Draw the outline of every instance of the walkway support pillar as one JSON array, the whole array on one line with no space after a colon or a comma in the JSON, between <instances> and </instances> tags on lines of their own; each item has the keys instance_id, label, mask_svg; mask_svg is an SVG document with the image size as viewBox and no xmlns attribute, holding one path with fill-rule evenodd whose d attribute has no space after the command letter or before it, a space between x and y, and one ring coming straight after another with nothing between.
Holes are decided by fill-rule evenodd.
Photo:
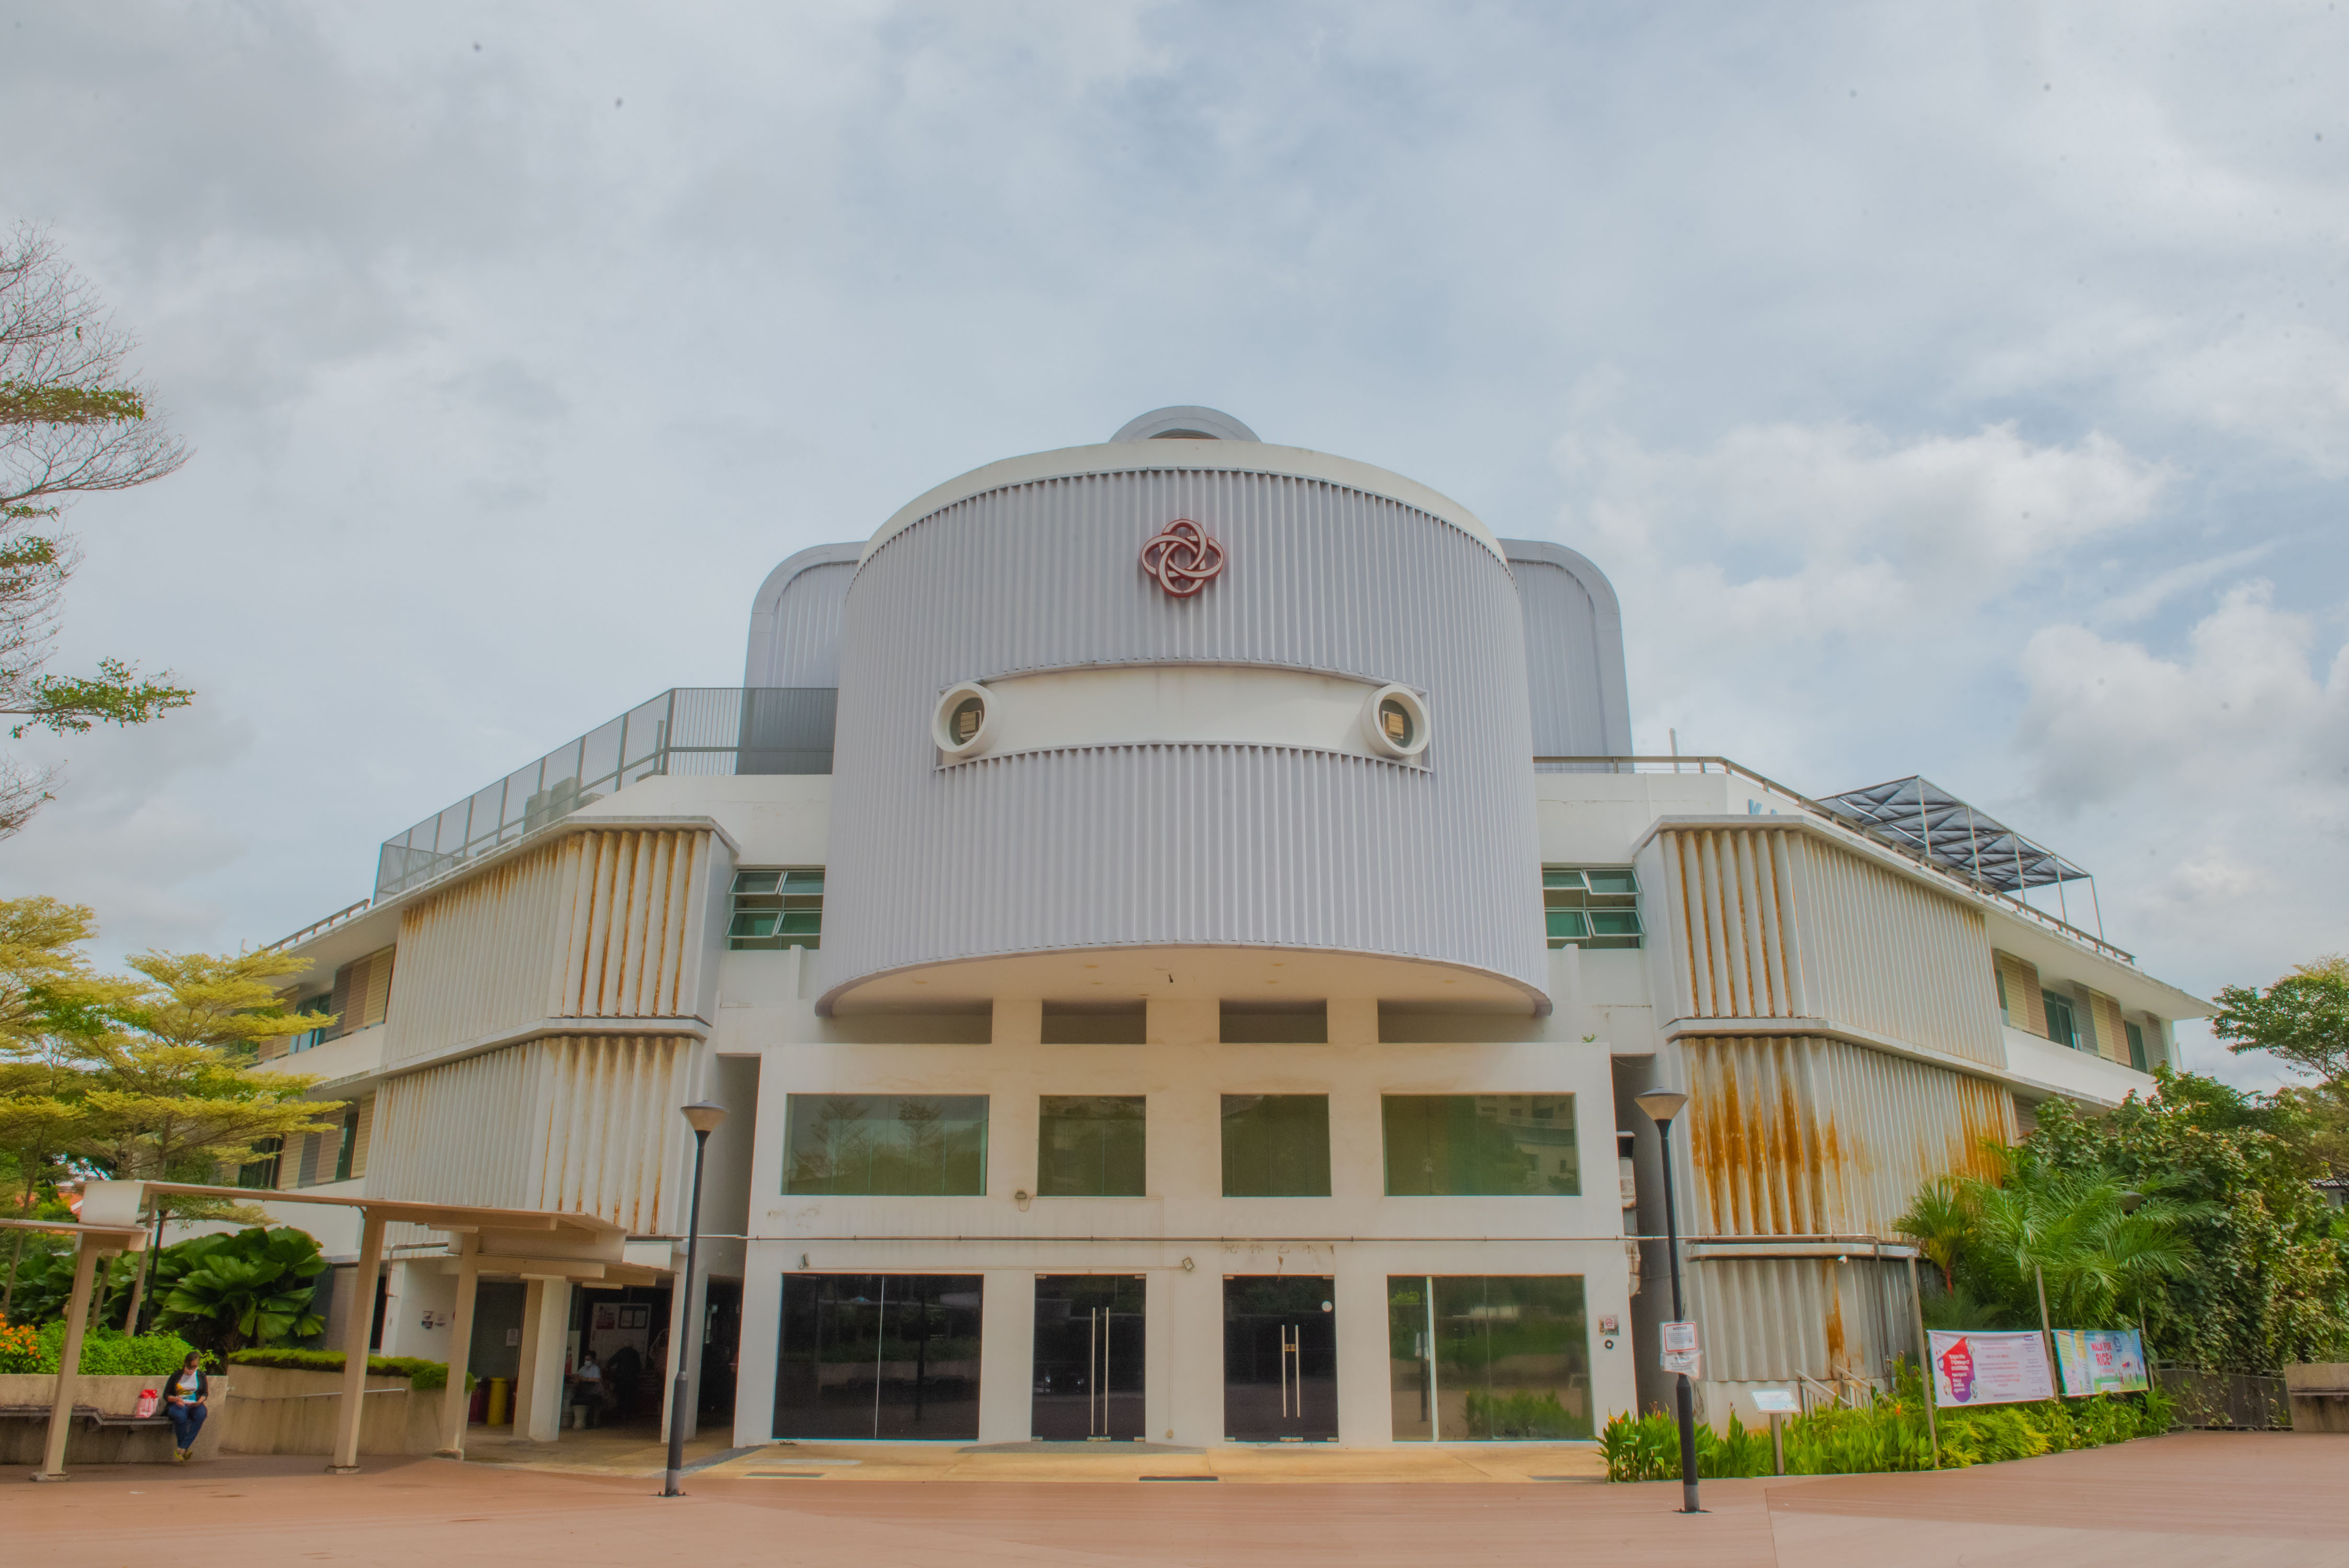
<instances>
[{"instance_id":1,"label":"walkway support pillar","mask_svg":"<svg viewBox=\"0 0 2349 1568\"><path fill-rule=\"evenodd\" d=\"M515 1438L538 1442L554 1442L559 1436L563 1408L572 1283L565 1277L531 1276L526 1316L521 1394L526 1402L517 1404Z\"/></svg>"},{"instance_id":2,"label":"walkway support pillar","mask_svg":"<svg viewBox=\"0 0 2349 1568\"><path fill-rule=\"evenodd\" d=\"M86 1234L78 1237L74 1277L60 1353L59 1369L49 1418L43 1467L31 1478L37 1481L61 1481L68 1479L64 1468L86 1324L88 1317L94 1272L98 1257L98 1238Z\"/></svg>"},{"instance_id":3,"label":"walkway support pillar","mask_svg":"<svg viewBox=\"0 0 2349 1568\"><path fill-rule=\"evenodd\" d=\"M359 1259L354 1277L349 1315L344 1326L343 1350L346 1357L334 1451L327 1470L329 1473L356 1473L376 1296L384 1248L385 1221L375 1212L365 1209Z\"/></svg>"},{"instance_id":4,"label":"walkway support pillar","mask_svg":"<svg viewBox=\"0 0 2349 1568\"><path fill-rule=\"evenodd\" d=\"M455 1304L452 1315L448 1381L444 1395L442 1445L435 1451L440 1457L462 1460L471 1397L466 1387L478 1284L479 1236L477 1233L461 1235Z\"/></svg>"}]
</instances>

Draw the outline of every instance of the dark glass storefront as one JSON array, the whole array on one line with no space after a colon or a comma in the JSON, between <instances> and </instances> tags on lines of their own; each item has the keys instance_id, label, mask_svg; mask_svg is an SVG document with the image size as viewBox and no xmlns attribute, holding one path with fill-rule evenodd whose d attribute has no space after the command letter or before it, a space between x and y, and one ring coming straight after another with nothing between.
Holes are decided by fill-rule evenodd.
<instances>
[{"instance_id":1,"label":"dark glass storefront","mask_svg":"<svg viewBox=\"0 0 2349 1568\"><path fill-rule=\"evenodd\" d=\"M1145 1282L1140 1275L1047 1275L1037 1278L1030 1436L1042 1440L1141 1440L1144 1436Z\"/></svg>"},{"instance_id":2,"label":"dark glass storefront","mask_svg":"<svg viewBox=\"0 0 2349 1568\"><path fill-rule=\"evenodd\" d=\"M982 1279L979 1275L864 1275L788 1274L783 1276L773 1437L782 1439L974 1439L978 1438Z\"/></svg>"},{"instance_id":3,"label":"dark glass storefront","mask_svg":"<svg viewBox=\"0 0 2349 1568\"><path fill-rule=\"evenodd\" d=\"M1444 1441L1589 1439L1592 1435L1588 1346L1582 1276L1389 1276L1392 1434L1396 1439Z\"/></svg>"},{"instance_id":4,"label":"dark glass storefront","mask_svg":"<svg viewBox=\"0 0 2349 1568\"><path fill-rule=\"evenodd\" d=\"M1245 1442L1335 1441L1338 1435L1335 1345L1334 1279L1328 1276L1227 1276L1225 1281L1225 1399L1226 1439Z\"/></svg>"}]
</instances>

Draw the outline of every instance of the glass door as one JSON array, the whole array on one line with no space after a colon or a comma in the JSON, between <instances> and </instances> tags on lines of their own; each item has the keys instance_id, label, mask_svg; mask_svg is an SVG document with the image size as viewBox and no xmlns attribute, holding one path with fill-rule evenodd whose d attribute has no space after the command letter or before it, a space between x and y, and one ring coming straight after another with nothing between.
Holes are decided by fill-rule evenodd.
<instances>
[{"instance_id":1,"label":"glass door","mask_svg":"<svg viewBox=\"0 0 2349 1568\"><path fill-rule=\"evenodd\" d=\"M1141 1440L1144 1435L1144 1282L1142 1276L1071 1275L1037 1278L1031 1433L1041 1440Z\"/></svg>"},{"instance_id":2,"label":"glass door","mask_svg":"<svg viewBox=\"0 0 2349 1568\"><path fill-rule=\"evenodd\" d=\"M1338 1434L1334 1323L1334 1279L1329 1276L1239 1276L1225 1279L1225 1379L1226 1439L1237 1442L1336 1441Z\"/></svg>"}]
</instances>

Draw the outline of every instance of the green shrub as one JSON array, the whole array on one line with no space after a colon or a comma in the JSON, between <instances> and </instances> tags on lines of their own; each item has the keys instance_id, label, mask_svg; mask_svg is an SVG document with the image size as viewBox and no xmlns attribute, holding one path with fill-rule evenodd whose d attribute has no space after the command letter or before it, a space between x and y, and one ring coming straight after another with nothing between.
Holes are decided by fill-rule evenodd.
<instances>
[{"instance_id":1,"label":"green shrub","mask_svg":"<svg viewBox=\"0 0 2349 1568\"><path fill-rule=\"evenodd\" d=\"M343 1352L291 1348L253 1348L235 1351L229 1356L230 1364L266 1367L342 1372L347 1363ZM412 1391L426 1391L445 1388L448 1372L446 1363L414 1357L398 1357L369 1355L367 1370L370 1376L408 1377ZM470 1393L479 1380L468 1372L465 1386Z\"/></svg>"},{"instance_id":2,"label":"green shrub","mask_svg":"<svg viewBox=\"0 0 2349 1568\"><path fill-rule=\"evenodd\" d=\"M1657 1408L1638 1418L1622 1412L1609 1419L1599 1439L1610 1480L1630 1481L1676 1480L1682 1475L1678 1427L1674 1417ZM1733 1411L1725 1436L1701 1423L1695 1429L1699 1479L1723 1479L1764 1476L1772 1472L1773 1457L1767 1432L1746 1429Z\"/></svg>"},{"instance_id":3,"label":"green shrub","mask_svg":"<svg viewBox=\"0 0 2349 1568\"><path fill-rule=\"evenodd\" d=\"M160 1377L178 1371L193 1347L173 1333L159 1332L130 1337L110 1328L95 1327L85 1330L78 1373L85 1376L127 1376ZM26 1336L14 1332L0 1340L0 1373L54 1373L58 1370L65 1329L62 1320L41 1326L26 1343ZM216 1363L208 1356L205 1366L216 1368Z\"/></svg>"},{"instance_id":4,"label":"green shrub","mask_svg":"<svg viewBox=\"0 0 2349 1568\"><path fill-rule=\"evenodd\" d=\"M1938 1412L1940 1466L1955 1468L2088 1448L2158 1434L2170 1429L2171 1403L2158 1391ZM1866 1406L1820 1409L1787 1419L1783 1431L1786 1473L1806 1475L1923 1470L1934 1468L1933 1448L1925 1416L1922 1380L1907 1365L1897 1365L1894 1391L1875 1393ZM1640 1418L1620 1413L1608 1422L1600 1439L1610 1480L1674 1480L1680 1473L1678 1435L1673 1418L1657 1409ZM1701 1424L1696 1430L1700 1478L1707 1479L1771 1474L1772 1456L1766 1431L1746 1431L1733 1412L1725 1437Z\"/></svg>"}]
</instances>

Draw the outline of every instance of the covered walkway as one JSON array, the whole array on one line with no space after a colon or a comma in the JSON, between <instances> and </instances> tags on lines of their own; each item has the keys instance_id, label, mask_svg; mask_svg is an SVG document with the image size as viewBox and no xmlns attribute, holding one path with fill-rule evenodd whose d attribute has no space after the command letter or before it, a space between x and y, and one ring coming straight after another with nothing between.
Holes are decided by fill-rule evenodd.
<instances>
[{"instance_id":1,"label":"covered walkway","mask_svg":"<svg viewBox=\"0 0 2349 1568\"><path fill-rule=\"evenodd\" d=\"M327 1470L340 1474L357 1471L363 1387L374 1324L372 1307L384 1263L388 1226L401 1223L448 1236L446 1266L458 1276L451 1345L470 1347L478 1284L483 1274L516 1276L528 1284L515 1408L515 1432L530 1441L554 1442L560 1434L570 1288L655 1284L662 1271L626 1260L626 1234L619 1226L589 1214L453 1205L298 1191L271 1191L268 1202L336 1206L358 1211L363 1223L350 1312L342 1326L340 1349L345 1357L336 1442ZM255 1195L247 1189L182 1183L111 1181L86 1185L81 1205L86 1256L104 1248L103 1237L129 1238L113 1248L143 1246L152 1196L165 1194L250 1202ZM441 1455L463 1458L469 1404L462 1367L453 1367L443 1398ZM78 1348L87 1308L88 1262L78 1271L67 1346ZM63 1479L63 1424L52 1419L53 1460L43 1479Z\"/></svg>"}]
</instances>

